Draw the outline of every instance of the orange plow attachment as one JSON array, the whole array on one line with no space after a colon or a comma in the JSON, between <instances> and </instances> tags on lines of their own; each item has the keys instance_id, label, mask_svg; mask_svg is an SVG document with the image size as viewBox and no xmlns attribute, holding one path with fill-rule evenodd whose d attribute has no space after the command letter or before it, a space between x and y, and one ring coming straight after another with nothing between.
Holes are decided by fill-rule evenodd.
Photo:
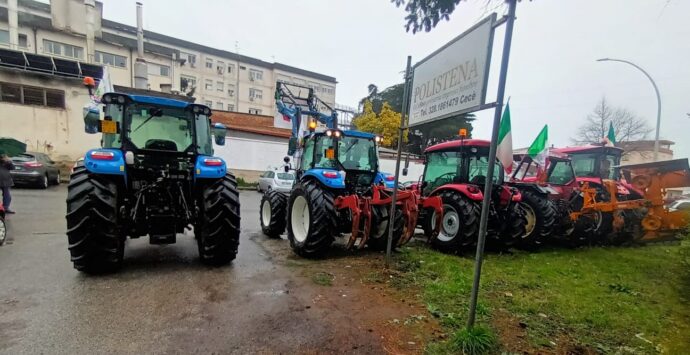
<instances>
[{"instance_id":1,"label":"orange plow attachment","mask_svg":"<svg viewBox=\"0 0 690 355\"><path fill-rule=\"evenodd\" d=\"M339 210L348 209L352 217L352 232L347 244L348 250L358 244L358 249L362 249L369 238L372 222L372 213L371 209L375 206L391 206L393 190L375 184L371 198L354 195L340 196L335 199L335 208ZM440 232L443 210L442 198L436 196L430 197L421 197L417 191L407 190L398 190L396 204L403 214L405 226L397 246L407 243L414 235L420 209L431 208L436 211L435 227L432 237L436 236Z\"/></svg>"},{"instance_id":2,"label":"orange plow attachment","mask_svg":"<svg viewBox=\"0 0 690 355\"><path fill-rule=\"evenodd\" d=\"M631 183L635 188L642 192L648 211L641 223L645 233L642 241L665 239L674 236L678 233L684 231L690 223L690 217L686 211L669 211L664 202L668 189L690 187L690 167L687 159L680 159L622 166L621 169L627 181Z\"/></svg>"}]
</instances>

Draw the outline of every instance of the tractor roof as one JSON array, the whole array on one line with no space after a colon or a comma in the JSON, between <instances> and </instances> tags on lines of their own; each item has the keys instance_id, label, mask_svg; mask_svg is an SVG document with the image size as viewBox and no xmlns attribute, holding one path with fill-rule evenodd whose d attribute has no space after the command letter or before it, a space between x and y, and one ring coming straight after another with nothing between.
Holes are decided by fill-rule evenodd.
<instances>
[{"instance_id":1,"label":"tractor roof","mask_svg":"<svg viewBox=\"0 0 690 355\"><path fill-rule=\"evenodd\" d=\"M205 105L196 104L180 100L168 98L154 96L144 95L134 95L119 93L115 93L118 95L126 96L134 102L136 103L156 105L157 106L165 106L177 108L185 108L191 105L194 105L206 107Z\"/></svg>"},{"instance_id":2,"label":"tractor roof","mask_svg":"<svg viewBox=\"0 0 690 355\"><path fill-rule=\"evenodd\" d=\"M608 146L598 145L588 145L571 147L557 148L552 150L558 153L572 154L595 153L604 153L608 152L620 154L624 151L622 148Z\"/></svg>"},{"instance_id":3,"label":"tractor roof","mask_svg":"<svg viewBox=\"0 0 690 355\"><path fill-rule=\"evenodd\" d=\"M461 140L457 140L449 141L437 144L426 148L424 152L428 153L436 151L453 150L462 147L484 147L488 148L490 146L490 142L486 140L476 139L465 139Z\"/></svg>"},{"instance_id":4,"label":"tractor roof","mask_svg":"<svg viewBox=\"0 0 690 355\"><path fill-rule=\"evenodd\" d=\"M353 130L345 130L343 132L345 136L351 136L356 137L369 139L373 139L375 136L374 134L370 133Z\"/></svg>"}]
</instances>

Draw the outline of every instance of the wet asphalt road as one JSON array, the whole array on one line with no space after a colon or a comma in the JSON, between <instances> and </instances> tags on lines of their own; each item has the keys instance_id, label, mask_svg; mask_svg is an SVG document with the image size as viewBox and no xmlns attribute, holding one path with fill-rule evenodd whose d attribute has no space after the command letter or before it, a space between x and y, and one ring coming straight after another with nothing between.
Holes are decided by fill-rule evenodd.
<instances>
[{"instance_id":1,"label":"wet asphalt road","mask_svg":"<svg viewBox=\"0 0 690 355\"><path fill-rule=\"evenodd\" d=\"M14 354L179 353L263 353L332 352L338 350L327 345L337 336L324 318L324 313L309 313L309 299L289 290L301 287L289 270L273 262L270 256L256 240L261 238L258 217L259 194L250 191L241 193L242 238L238 258L229 266L217 268L205 267L199 263L195 240L190 236L179 236L176 244L164 246L149 245L146 237L127 241L124 268L116 274L96 277L83 274L73 269L68 255L64 221L66 185L45 190L15 189L13 207L18 213L8 218L9 232L8 243L0 248L0 354Z\"/></svg>"}]
</instances>

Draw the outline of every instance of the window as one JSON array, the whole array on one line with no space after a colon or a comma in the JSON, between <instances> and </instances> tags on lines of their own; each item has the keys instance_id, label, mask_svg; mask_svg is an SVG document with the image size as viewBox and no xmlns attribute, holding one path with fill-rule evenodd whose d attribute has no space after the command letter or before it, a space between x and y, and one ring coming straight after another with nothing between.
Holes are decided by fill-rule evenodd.
<instances>
[{"instance_id":1,"label":"window","mask_svg":"<svg viewBox=\"0 0 690 355\"><path fill-rule=\"evenodd\" d=\"M250 113L248 114L253 114L260 115L262 111L261 109L251 108L249 108L248 112Z\"/></svg>"},{"instance_id":2,"label":"window","mask_svg":"<svg viewBox=\"0 0 690 355\"><path fill-rule=\"evenodd\" d=\"M258 70L254 69L250 69L249 76L250 80L253 81L262 81L263 79L263 71Z\"/></svg>"},{"instance_id":3,"label":"window","mask_svg":"<svg viewBox=\"0 0 690 355\"><path fill-rule=\"evenodd\" d=\"M160 116L156 115L155 119L151 119L151 104L135 104L127 106L126 111L128 119L123 121L128 123L125 128L132 143L137 147L143 149L159 150L183 152L192 146L194 129L192 127L194 114L183 108L164 107L160 108Z\"/></svg>"},{"instance_id":4,"label":"window","mask_svg":"<svg viewBox=\"0 0 690 355\"><path fill-rule=\"evenodd\" d=\"M205 105L209 107L210 108L214 107L213 106L213 105L212 101L208 100L205 100Z\"/></svg>"},{"instance_id":5,"label":"window","mask_svg":"<svg viewBox=\"0 0 690 355\"><path fill-rule=\"evenodd\" d=\"M314 156L314 139L310 139L306 141L303 154L301 160L301 168L305 171L310 169L311 168Z\"/></svg>"},{"instance_id":6,"label":"window","mask_svg":"<svg viewBox=\"0 0 690 355\"><path fill-rule=\"evenodd\" d=\"M213 60L209 58L207 58L206 61L206 68L209 69L213 69Z\"/></svg>"},{"instance_id":7,"label":"window","mask_svg":"<svg viewBox=\"0 0 690 355\"><path fill-rule=\"evenodd\" d=\"M233 74L234 70L235 66L234 68L234 64L228 64L228 74Z\"/></svg>"},{"instance_id":8,"label":"window","mask_svg":"<svg viewBox=\"0 0 690 355\"><path fill-rule=\"evenodd\" d=\"M259 102L262 98L262 91L257 89L251 88L249 90L249 97L250 101L258 100Z\"/></svg>"},{"instance_id":9,"label":"window","mask_svg":"<svg viewBox=\"0 0 690 355\"><path fill-rule=\"evenodd\" d=\"M574 174L570 162L565 161L553 160L550 167L551 172L548 178L548 182L552 184L564 185L568 183L574 179Z\"/></svg>"},{"instance_id":10,"label":"window","mask_svg":"<svg viewBox=\"0 0 690 355\"><path fill-rule=\"evenodd\" d=\"M28 46L28 38L26 34L19 34L18 37L18 43L19 47L23 48L27 48Z\"/></svg>"},{"instance_id":11,"label":"window","mask_svg":"<svg viewBox=\"0 0 690 355\"><path fill-rule=\"evenodd\" d=\"M217 91L223 92L225 90L224 87L224 83L220 81L218 81L216 86Z\"/></svg>"},{"instance_id":12,"label":"window","mask_svg":"<svg viewBox=\"0 0 690 355\"><path fill-rule=\"evenodd\" d=\"M0 83L0 102L16 103L20 104L42 106L58 108L65 108L65 95L64 91L35 87L6 83Z\"/></svg>"},{"instance_id":13,"label":"window","mask_svg":"<svg viewBox=\"0 0 690 355\"><path fill-rule=\"evenodd\" d=\"M205 89L208 90L213 90L213 81L209 79L206 79L205 82Z\"/></svg>"},{"instance_id":14,"label":"window","mask_svg":"<svg viewBox=\"0 0 690 355\"><path fill-rule=\"evenodd\" d=\"M155 64L153 63L147 63L147 68L149 76L150 75L165 76L165 77L169 76L169 72L170 68L169 66Z\"/></svg>"},{"instance_id":15,"label":"window","mask_svg":"<svg viewBox=\"0 0 690 355\"><path fill-rule=\"evenodd\" d=\"M50 54L68 57L79 59L83 59L83 48L81 47L65 44L44 39L43 42L44 52Z\"/></svg>"},{"instance_id":16,"label":"window","mask_svg":"<svg viewBox=\"0 0 690 355\"><path fill-rule=\"evenodd\" d=\"M230 84L228 86L228 95L229 97L233 97L234 95L235 89L234 85Z\"/></svg>"},{"instance_id":17,"label":"window","mask_svg":"<svg viewBox=\"0 0 690 355\"><path fill-rule=\"evenodd\" d=\"M244 66L239 66L240 70L246 70L246 67Z\"/></svg>"},{"instance_id":18,"label":"window","mask_svg":"<svg viewBox=\"0 0 690 355\"><path fill-rule=\"evenodd\" d=\"M216 68L219 75L223 75L225 71L225 66L224 62L218 60Z\"/></svg>"},{"instance_id":19,"label":"window","mask_svg":"<svg viewBox=\"0 0 690 355\"><path fill-rule=\"evenodd\" d=\"M229 111L234 111L235 109L234 105L232 104L228 104L227 109Z\"/></svg>"},{"instance_id":20,"label":"window","mask_svg":"<svg viewBox=\"0 0 690 355\"><path fill-rule=\"evenodd\" d=\"M185 92L192 89L190 88L194 88L197 86L196 79L195 77L191 76L181 75L180 78L180 89L184 92Z\"/></svg>"},{"instance_id":21,"label":"window","mask_svg":"<svg viewBox=\"0 0 690 355\"><path fill-rule=\"evenodd\" d=\"M187 64L188 63L191 68L195 68L196 66L196 55L184 52L180 52L180 59L185 60Z\"/></svg>"},{"instance_id":22,"label":"window","mask_svg":"<svg viewBox=\"0 0 690 355\"><path fill-rule=\"evenodd\" d=\"M9 44L9 31L4 30L0 30L0 43Z\"/></svg>"},{"instance_id":23,"label":"window","mask_svg":"<svg viewBox=\"0 0 690 355\"><path fill-rule=\"evenodd\" d=\"M126 68L127 58L123 56L107 53L99 51L95 51L95 61L103 64L122 68Z\"/></svg>"},{"instance_id":24,"label":"window","mask_svg":"<svg viewBox=\"0 0 690 355\"><path fill-rule=\"evenodd\" d=\"M223 104L222 102L216 102L216 108L219 110L223 110L224 105Z\"/></svg>"}]
</instances>

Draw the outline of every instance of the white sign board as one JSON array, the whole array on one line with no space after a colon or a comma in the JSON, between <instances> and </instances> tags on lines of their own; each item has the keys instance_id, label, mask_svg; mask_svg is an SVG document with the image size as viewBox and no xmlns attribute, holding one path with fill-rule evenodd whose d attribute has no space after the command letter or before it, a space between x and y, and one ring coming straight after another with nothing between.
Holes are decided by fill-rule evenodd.
<instances>
[{"instance_id":1,"label":"white sign board","mask_svg":"<svg viewBox=\"0 0 690 355\"><path fill-rule=\"evenodd\" d=\"M493 26L497 15L492 14L421 61L414 66L410 102L409 127L441 119L461 113L475 110L485 103L485 99L493 37Z\"/></svg>"}]
</instances>

